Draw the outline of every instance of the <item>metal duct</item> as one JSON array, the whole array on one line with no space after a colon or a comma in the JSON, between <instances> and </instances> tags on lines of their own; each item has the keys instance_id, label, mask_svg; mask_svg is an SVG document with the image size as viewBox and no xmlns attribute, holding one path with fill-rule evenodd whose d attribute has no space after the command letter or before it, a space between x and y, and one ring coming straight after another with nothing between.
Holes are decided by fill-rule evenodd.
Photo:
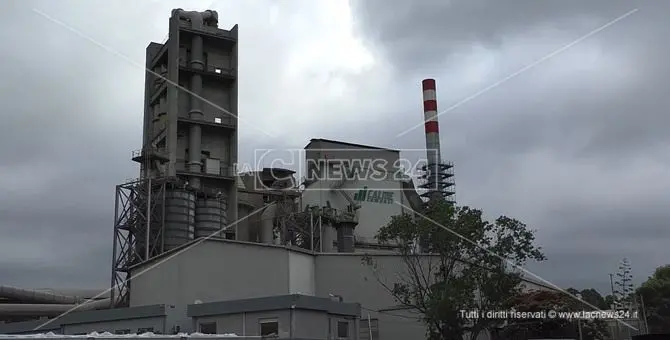
<instances>
[{"instance_id":1,"label":"metal duct","mask_svg":"<svg viewBox=\"0 0 670 340\"><path fill-rule=\"evenodd\" d=\"M267 206L263 211L261 218L261 224L260 237L262 243L271 244L273 243L274 235L274 219L276 216L277 207L276 202Z\"/></svg>"},{"instance_id":2,"label":"metal duct","mask_svg":"<svg viewBox=\"0 0 670 340\"><path fill-rule=\"evenodd\" d=\"M355 251L354 228L357 225L353 223L339 223L336 228L337 242L337 251L339 252L350 253Z\"/></svg>"},{"instance_id":3,"label":"metal duct","mask_svg":"<svg viewBox=\"0 0 670 340\"><path fill-rule=\"evenodd\" d=\"M54 304L76 304L86 299L78 297L68 296L45 292L36 290L32 290L0 285L0 297L2 297L24 301L35 303Z\"/></svg>"},{"instance_id":4,"label":"metal duct","mask_svg":"<svg viewBox=\"0 0 670 340\"><path fill-rule=\"evenodd\" d=\"M325 253L331 253L334 249L333 244L337 238L337 232L335 228L330 224L325 224L325 222L322 226L321 245L322 249L321 251Z\"/></svg>"},{"instance_id":5,"label":"metal duct","mask_svg":"<svg viewBox=\"0 0 670 340\"><path fill-rule=\"evenodd\" d=\"M80 304L0 304L0 315L27 316L56 316L71 311L84 311L98 309L106 309L111 307L111 299L102 299L104 300L93 301Z\"/></svg>"},{"instance_id":6,"label":"metal duct","mask_svg":"<svg viewBox=\"0 0 670 340\"><path fill-rule=\"evenodd\" d=\"M173 10L172 14L173 16L177 15L181 18L185 18L191 20L192 28L197 29L203 29L204 23L210 23L215 26L218 22L218 12L211 10L207 10L203 12L193 11L185 11L180 8Z\"/></svg>"}]
</instances>

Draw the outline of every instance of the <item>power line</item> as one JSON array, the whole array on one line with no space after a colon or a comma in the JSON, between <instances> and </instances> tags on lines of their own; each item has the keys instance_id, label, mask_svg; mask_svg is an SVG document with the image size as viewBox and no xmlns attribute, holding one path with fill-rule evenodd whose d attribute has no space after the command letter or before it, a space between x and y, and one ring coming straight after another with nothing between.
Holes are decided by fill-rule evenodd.
<instances>
[{"instance_id":1,"label":"power line","mask_svg":"<svg viewBox=\"0 0 670 340\"><path fill-rule=\"evenodd\" d=\"M361 309L371 312L373 312L385 315L412 320L417 321L424 321L424 319L420 317L411 316L392 313L389 312L384 310L377 310L361 306Z\"/></svg>"}]
</instances>

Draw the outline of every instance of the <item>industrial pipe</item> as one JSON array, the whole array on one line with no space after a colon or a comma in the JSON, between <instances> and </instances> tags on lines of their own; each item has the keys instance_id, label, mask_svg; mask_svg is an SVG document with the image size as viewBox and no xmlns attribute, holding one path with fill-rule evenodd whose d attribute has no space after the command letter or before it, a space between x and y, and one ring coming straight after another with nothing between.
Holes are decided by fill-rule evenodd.
<instances>
[{"instance_id":1,"label":"industrial pipe","mask_svg":"<svg viewBox=\"0 0 670 340\"><path fill-rule=\"evenodd\" d=\"M267 206L266 206L261 215L261 231L260 229L261 242L267 244L272 244L274 236L274 219L276 216L277 207L276 202L274 202Z\"/></svg>"},{"instance_id":2,"label":"industrial pipe","mask_svg":"<svg viewBox=\"0 0 670 340\"><path fill-rule=\"evenodd\" d=\"M98 309L106 309L111 307L111 299L104 299L95 301L87 302L80 304L0 304L0 315L27 316L56 316L71 311L84 311Z\"/></svg>"},{"instance_id":3,"label":"industrial pipe","mask_svg":"<svg viewBox=\"0 0 670 340\"><path fill-rule=\"evenodd\" d=\"M192 28L197 29L202 29L205 22L210 22L215 25L218 23L218 12L211 10L207 10L203 12L193 11L185 11L180 8L172 10L172 14L173 16L177 15L181 18L186 18L190 20L192 25Z\"/></svg>"},{"instance_id":4,"label":"industrial pipe","mask_svg":"<svg viewBox=\"0 0 670 340\"><path fill-rule=\"evenodd\" d=\"M68 296L40 291L0 285L0 297L2 297L35 303L54 304L76 304L86 300L80 297Z\"/></svg>"},{"instance_id":5,"label":"industrial pipe","mask_svg":"<svg viewBox=\"0 0 670 340\"><path fill-rule=\"evenodd\" d=\"M337 232L335 228L329 223L322 223L322 229L321 242L322 252L329 253L333 252L333 244L337 237Z\"/></svg>"}]
</instances>

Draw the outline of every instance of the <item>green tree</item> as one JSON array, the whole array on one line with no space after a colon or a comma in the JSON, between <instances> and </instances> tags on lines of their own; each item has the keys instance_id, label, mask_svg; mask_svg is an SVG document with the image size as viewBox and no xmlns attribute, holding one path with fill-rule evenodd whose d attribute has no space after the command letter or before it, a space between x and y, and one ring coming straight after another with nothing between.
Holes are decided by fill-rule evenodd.
<instances>
[{"instance_id":1,"label":"green tree","mask_svg":"<svg viewBox=\"0 0 670 340\"><path fill-rule=\"evenodd\" d=\"M588 305L597 307L599 309L603 310L610 309L610 305L602 295L596 290L592 288L584 289L580 291L572 287L565 290L566 292L571 294L577 296L581 295L583 301L585 301ZM609 298L612 299L612 297Z\"/></svg>"},{"instance_id":2,"label":"green tree","mask_svg":"<svg viewBox=\"0 0 670 340\"><path fill-rule=\"evenodd\" d=\"M609 336L607 326L601 319L594 319L580 320L560 318L539 318L533 319L510 320L502 333L505 338L524 338L528 339L537 338L569 338L578 339L581 327L582 339L587 340L605 339ZM571 311L588 310L593 309L585 304L562 292L556 291L532 291L515 297L514 303L516 312L546 312L550 310L557 311Z\"/></svg>"},{"instance_id":3,"label":"green tree","mask_svg":"<svg viewBox=\"0 0 670 340\"><path fill-rule=\"evenodd\" d=\"M584 301L591 305L595 306L599 309L604 310L610 308L608 304L600 293L596 290L592 288L587 289L583 289L580 293Z\"/></svg>"},{"instance_id":4,"label":"green tree","mask_svg":"<svg viewBox=\"0 0 670 340\"><path fill-rule=\"evenodd\" d=\"M401 305L419 311L427 327L427 338L431 340L460 339L468 333L473 340L482 330L493 327L501 321L481 318L467 320L460 312L464 310L502 310L510 307L511 299L520 293L521 273L510 269L510 263L519 267L530 260L545 260L544 254L534 244L534 233L518 220L502 216L491 222L484 219L481 210L464 207L455 207L447 203L430 204L420 216L402 215L394 217L388 225L380 229L377 238L380 243L395 245L399 250L406 275L401 275L391 284L378 280ZM375 261L366 256L363 261L372 267L374 274L377 267ZM417 243L422 245L422 251L417 251Z\"/></svg>"},{"instance_id":5,"label":"green tree","mask_svg":"<svg viewBox=\"0 0 670 340\"><path fill-rule=\"evenodd\" d=\"M638 288L637 294L642 297L645 309L641 311L639 315L643 317L646 315L650 333L666 333L670 332L670 265L666 265L656 269L653 275Z\"/></svg>"},{"instance_id":6,"label":"green tree","mask_svg":"<svg viewBox=\"0 0 670 340\"><path fill-rule=\"evenodd\" d=\"M634 301L633 296L634 293L632 271L630 263L628 259L624 258L621 262L619 266L614 284L615 284L615 294L616 298L615 302L618 309L626 309L631 307Z\"/></svg>"},{"instance_id":7,"label":"green tree","mask_svg":"<svg viewBox=\"0 0 670 340\"><path fill-rule=\"evenodd\" d=\"M580 294L580 291L574 288L570 287L571 288L566 289L566 292L571 293L569 294L575 295Z\"/></svg>"}]
</instances>

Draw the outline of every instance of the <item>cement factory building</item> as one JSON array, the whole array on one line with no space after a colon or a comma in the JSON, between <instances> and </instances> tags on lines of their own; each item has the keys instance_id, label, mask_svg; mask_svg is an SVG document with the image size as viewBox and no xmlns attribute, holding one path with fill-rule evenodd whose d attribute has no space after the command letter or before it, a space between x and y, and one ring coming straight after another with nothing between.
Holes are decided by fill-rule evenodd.
<instances>
[{"instance_id":1,"label":"cement factory building","mask_svg":"<svg viewBox=\"0 0 670 340\"><path fill-rule=\"evenodd\" d=\"M451 164L440 159L435 80L423 81L427 154L426 174L418 192L411 178L397 176L400 151L314 138L304 147L308 173L304 181L295 178L295 170L270 168L240 174L236 172L238 141L238 27L227 30L218 28L218 15L215 11L193 12L175 9L170 19L169 38L164 44L152 43L147 47L143 146L132 158L141 165L141 178L116 187L114 258L110 293L84 305L78 298L1 286L0 319L41 319L0 324L0 333L22 334L51 332L67 334L107 331L120 334L150 331L167 335L182 332L233 333L243 336L276 336L281 339L304 339L399 340L424 338L425 328L417 313L399 306L376 278L394 279L403 268L399 254L375 241L375 233L394 216L421 208L427 198L453 200ZM332 160L351 165L362 159L382 159L387 161L378 178L333 177ZM377 276L362 260L363 252L379 263Z\"/></svg>"}]
</instances>

